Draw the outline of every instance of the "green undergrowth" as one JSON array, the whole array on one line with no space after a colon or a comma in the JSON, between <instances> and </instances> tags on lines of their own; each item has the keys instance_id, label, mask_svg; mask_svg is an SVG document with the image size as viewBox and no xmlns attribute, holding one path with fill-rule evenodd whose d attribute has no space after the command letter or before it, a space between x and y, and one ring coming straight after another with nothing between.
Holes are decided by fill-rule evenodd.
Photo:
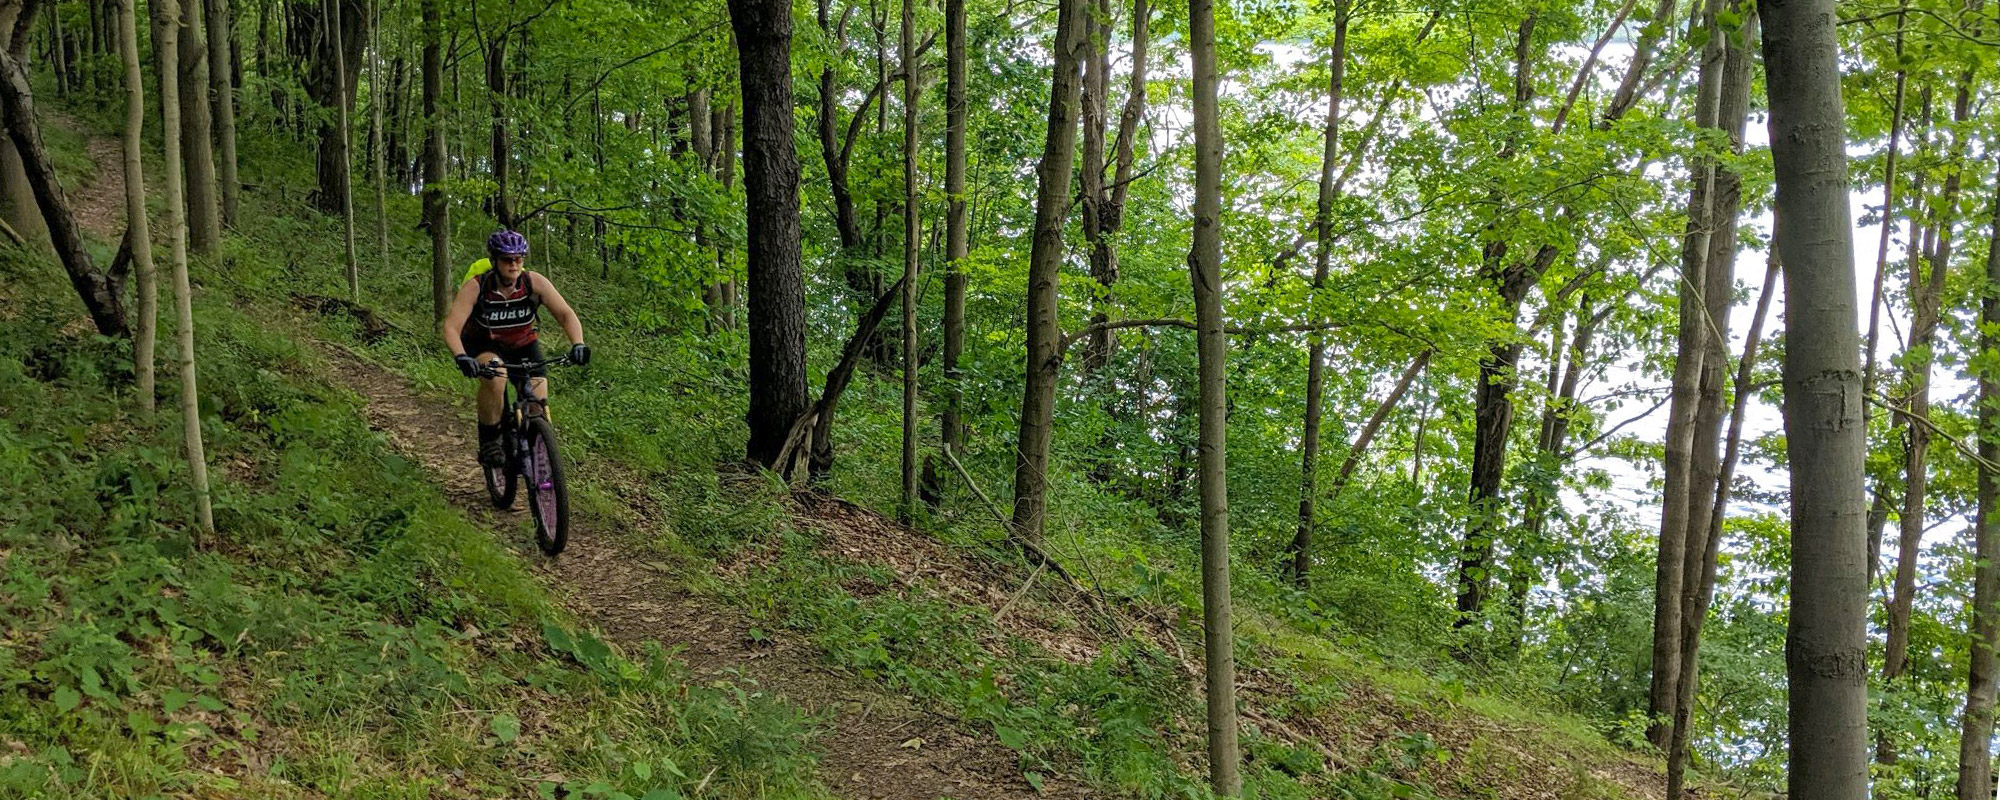
<instances>
[{"instance_id":1,"label":"green undergrowth","mask_svg":"<svg viewBox=\"0 0 2000 800\"><path fill-rule=\"evenodd\" d=\"M1017 751L1023 777L1078 776L1121 797L1201 797L1202 704L1172 654L1120 639L1083 664L1061 659L1002 631L987 610L946 601L945 593L827 553L791 522L775 483L725 467L742 452L745 346L740 332L707 332L688 291L619 264L601 281L593 247L569 251L562 226L532 227L536 269L551 275L584 317L595 362L553 375L554 415L578 478L578 508L613 513L628 492L651 494L663 516L625 540L678 566L683 581L749 612L763 636L789 630L849 673L958 716ZM804 723L784 707L736 687L679 690L671 663L639 655L610 670L581 667L573 652L589 648L541 630L553 612L503 547L465 528L415 472L367 436L348 394L287 384L282 363L310 357L291 345L263 366L244 352L285 340L273 331L297 319L292 294L344 296L338 220L303 207L312 163L267 135L251 135L245 146L246 215L259 221L228 239L222 263L198 269L210 314L229 322L204 328L204 353L221 350L209 384L216 464L238 455L261 471L289 467L307 476L244 490L225 469L220 515L234 520L250 497L283 509L264 546L300 564L323 564L323 578L291 577L243 544L189 551L285 578L265 594L320 596L357 579L375 559L358 542L386 535L426 558L380 559L385 581L422 606L412 613L386 601L370 608L462 679L448 696L395 712L395 725L456 731L449 751L466 774L497 775L526 757L500 746L491 723L502 709L524 725L516 741L548 735L527 721L609 717L662 727L647 743L694 777L721 763L710 792L783 793L810 760L794 743ZM1614 799L1621 790L1572 770L1631 759L1585 720L1549 710L1534 681L1454 666L1436 638L1404 641L1407 631L1449 630L1436 589L1414 569L1322 570L1324 585L1302 594L1239 554L1235 575L1239 662L1289 690L1279 714L1355 730L1333 770L1315 748L1254 727L1246 735L1248 789L1258 797L1413 798L1510 797L1509 780L1535 786L1535 796ZM1077 453L1058 451L1048 549L1114 605L1177 617L1190 650L1199 639L1200 582L1192 523L1085 481ZM392 327L372 340L346 315L323 315L297 335L326 339L405 376L439 399L470 394L437 342L428 307L428 248L423 233L396 226L388 254L375 254L364 234L361 298ZM894 377L863 371L840 406L833 492L881 510L895 507L899 404ZM1014 559L985 505L942 463L944 503L918 520L921 530L974 559ZM993 499L1006 503L1006 419L977 419L965 464ZM532 753L574 781L634 775L621 760L576 738L567 762ZM471 202L456 205L454 273L475 256L487 223ZM267 380L297 394L270 400L260 422L230 417L231 393ZM356 676L384 674L383 664L358 662L325 672L344 695L380 704L385 693ZM814 387L845 334L846 319L812 319ZM734 745L677 721L730 715L749 722ZM256 646L299 656L300 644L247 638L220 650L260 653L243 661L271 671ZM1361 714L1361 695L1428 717L1430 726ZM147 479L171 495L177 458L157 449ZM376 765L433 759L425 737L418 756L365 750ZM407 507L394 522L324 508ZM738 768L755 762L777 778L775 787L754 787ZM416 219L416 198L393 196L391 219ZM523 709L518 686L561 679ZM342 722L288 722L287 731L353 728ZM115 358L69 359L115 373ZM1452 725L1482 731L1448 747ZM543 326L550 354L564 346L553 325ZM322 436L350 436L364 447L334 447ZM346 467L369 480L358 489L341 481ZM339 518L338 526L309 521L311 508ZM169 424L144 441L170 441ZM374 213L360 197L364 233ZM315 493L360 493L322 502ZM558 713L547 702L584 704ZM45 772L56 756L35 756Z\"/></svg>"},{"instance_id":2,"label":"green undergrowth","mask_svg":"<svg viewBox=\"0 0 2000 800\"><path fill-rule=\"evenodd\" d=\"M52 264L0 251L0 418L0 797L67 798L199 796L376 798L576 796L618 798L818 796L809 745L817 723L749 685L691 684L684 667L656 645L621 653L562 612L516 554L448 506L415 465L390 453L379 435L368 430L352 392L293 378L312 352L212 291L197 306L203 409L218 534L198 536L179 441L178 382L171 366L162 371L159 414L134 411L127 346L80 331L74 299Z\"/></svg>"}]
</instances>

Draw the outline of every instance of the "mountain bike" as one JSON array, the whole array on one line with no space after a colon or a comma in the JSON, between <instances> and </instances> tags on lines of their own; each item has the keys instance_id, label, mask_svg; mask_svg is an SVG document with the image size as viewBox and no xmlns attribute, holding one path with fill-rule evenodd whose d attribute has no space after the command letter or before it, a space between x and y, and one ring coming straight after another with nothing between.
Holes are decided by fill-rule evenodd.
<instances>
[{"instance_id":1,"label":"mountain bike","mask_svg":"<svg viewBox=\"0 0 2000 800\"><path fill-rule=\"evenodd\" d=\"M563 460L558 449L555 432L547 414L547 401L529 391L530 374L544 367L570 364L568 355L541 361L506 362L496 358L483 365L480 378L496 377L504 367L508 383L499 426L505 462L499 467L483 466L485 486L496 509L511 509L517 492L517 478L524 478L538 546L546 555L556 556L565 548L569 515Z\"/></svg>"}]
</instances>

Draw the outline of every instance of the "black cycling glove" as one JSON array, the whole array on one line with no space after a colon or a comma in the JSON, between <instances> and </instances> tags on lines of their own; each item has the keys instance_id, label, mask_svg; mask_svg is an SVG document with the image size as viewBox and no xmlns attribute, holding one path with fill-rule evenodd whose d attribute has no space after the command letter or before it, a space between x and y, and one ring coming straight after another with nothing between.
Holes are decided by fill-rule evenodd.
<instances>
[{"instance_id":1,"label":"black cycling glove","mask_svg":"<svg viewBox=\"0 0 2000 800\"><path fill-rule=\"evenodd\" d=\"M591 356L591 351L588 345L580 342L573 345L570 349L568 357L571 363L577 366L583 366L588 364Z\"/></svg>"},{"instance_id":2,"label":"black cycling glove","mask_svg":"<svg viewBox=\"0 0 2000 800\"><path fill-rule=\"evenodd\" d=\"M456 365L464 376L468 378L478 378L480 373L480 366L472 356L465 354L459 354L454 357Z\"/></svg>"}]
</instances>

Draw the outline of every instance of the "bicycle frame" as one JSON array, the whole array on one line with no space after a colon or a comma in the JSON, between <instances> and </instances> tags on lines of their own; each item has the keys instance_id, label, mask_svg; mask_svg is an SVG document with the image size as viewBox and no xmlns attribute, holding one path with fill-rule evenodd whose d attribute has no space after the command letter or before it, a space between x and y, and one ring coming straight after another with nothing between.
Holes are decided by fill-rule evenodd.
<instances>
[{"instance_id":1,"label":"bicycle frame","mask_svg":"<svg viewBox=\"0 0 2000 800\"><path fill-rule=\"evenodd\" d=\"M518 429L522 421L532 416L547 417L547 397L534 394L531 383L537 377L531 373L552 366L562 366L570 363L568 355L539 361L508 362L495 358L483 366L482 377L497 377L504 368L507 388L503 395L503 403L501 416L502 424Z\"/></svg>"}]
</instances>

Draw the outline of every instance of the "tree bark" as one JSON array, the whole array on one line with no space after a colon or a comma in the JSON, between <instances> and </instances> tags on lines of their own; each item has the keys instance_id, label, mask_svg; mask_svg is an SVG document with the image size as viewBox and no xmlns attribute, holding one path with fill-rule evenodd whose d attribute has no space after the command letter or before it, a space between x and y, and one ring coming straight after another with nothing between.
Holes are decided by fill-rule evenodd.
<instances>
[{"instance_id":1,"label":"tree bark","mask_svg":"<svg viewBox=\"0 0 2000 800\"><path fill-rule=\"evenodd\" d=\"M1193 76L1193 125L1195 160L1193 243L1188 259L1196 313L1199 385L1199 480L1201 513L1204 639L1206 674L1208 756L1212 791L1223 798L1242 794L1235 691L1235 669L1231 611L1229 526L1226 467L1227 396L1225 378L1227 349L1221 300L1221 174L1223 148L1218 109L1218 80L1212 0L1190 0L1190 57Z\"/></svg>"},{"instance_id":2,"label":"tree bark","mask_svg":"<svg viewBox=\"0 0 2000 800\"><path fill-rule=\"evenodd\" d=\"M964 397L959 364L964 348L966 277L963 264L969 252L966 183L967 66L966 61L967 17L966 0L946 0L947 87L946 92L946 165L947 227L944 290L942 367L947 385L947 397L941 420L941 437L946 451L955 456L962 452L965 434L962 413Z\"/></svg>"},{"instance_id":3,"label":"tree bark","mask_svg":"<svg viewBox=\"0 0 2000 800\"><path fill-rule=\"evenodd\" d=\"M191 250L198 256L213 257L220 252L221 223L214 151L212 144L213 128L209 95L211 88L209 61L210 48L203 40L205 25L200 0L191 0L185 4L185 22L178 41L182 107L181 115L186 188L187 218Z\"/></svg>"},{"instance_id":4,"label":"tree bark","mask_svg":"<svg viewBox=\"0 0 2000 800\"><path fill-rule=\"evenodd\" d=\"M920 243L920 200L917 176L919 97L920 80L915 55L915 0L902 0L899 62L903 73L903 152L902 157L904 200L903 215L902 342L903 346L901 486L900 518L907 524L914 522L917 499L918 466L917 461L918 420L916 407L918 363L916 317L918 260Z\"/></svg>"},{"instance_id":5,"label":"tree bark","mask_svg":"<svg viewBox=\"0 0 2000 800\"><path fill-rule=\"evenodd\" d=\"M29 183L25 166L10 137L0 135L0 218L27 242L37 246L50 245L50 237L34 193ZM28 63L29 25L15 25L21 14L34 14L38 2L0 5L0 47L25 69Z\"/></svg>"},{"instance_id":6,"label":"tree bark","mask_svg":"<svg viewBox=\"0 0 2000 800\"><path fill-rule=\"evenodd\" d=\"M116 0L118 36L126 94L126 122L123 134L123 173L126 189L127 243L131 250L138 282L138 316L134 342L135 391L141 411L150 414L156 407L156 359L158 296L158 277L151 250L152 245L146 203L143 163L143 135L145 112L145 94L139 52L136 18L136 0Z\"/></svg>"},{"instance_id":7,"label":"tree bark","mask_svg":"<svg viewBox=\"0 0 2000 800\"><path fill-rule=\"evenodd\" d=\"M1648 740L1664 751L1670 744L1674 693L1679 681L1687 553L1694 493L1702 491L1695 482L1694 467L1704 361L1710 352L1706 294L1710 235L1713 229L1717 161L1713 156L1698 154L1691 157L1692 180L1682 245L1678 291L1677 357L1674 368L1664 451L1665 477L1657 548L1650 687L1648 697ZM1709 34L1703 48L1694 113L1697 130L1716 129L1726 58L1725 37L1719 34L1714 1L1700 11L1700 27Z\"/></svg>"},{"instance_id":8,"label":"tree bark","mask_svg":"<svg viewBox=\"0 0 2000 800\"><path fill-rule=\"evenodd\" d=\"M432 301L434 320L441 323L448 309L455 290L451 274L449 213L442 186L445 179L444 118L440 107L442 96L442 49L443 31L438 0L422 0L421 11L424 31L423 60L423 107L425 118L423 209L425 224L431 236Z\"/></svg>"},{"instance_id":9,"label":"tree bark","mask_svg":"<svg viewBox=\"0 0 2000 800\"><path fill-rule=\"evenodd\" d=\"M1480 366L1475 397L1474 456L1469 478L1469 503L1471 515L1462 544L1456 578L1458 615L1454 628L1473 626L1485 608L1491 580L1490 571L1495 537L1500 528L1500 493L1505 471L1505 452L1513 415L1512 396L1521 344L1504 340L1491 344ZM1506 325L1515 325L1524 299L1558 254L1553 245L1542 245L1533 257L1508 263L1508 243L1496 233L1484 248L1482 278L1493 287L1500 300ZM1515 71L1511 104L1516 114L1525 114L1532 96L1533 36L1539 12L1531 12L1519 26L1515 47ZM1516 143L1507 142L1501 157L1512 158Z\"/></svg>"},{"instance_id":10,"label":"tree bark","mask_svg":"<svg viewBox=\"0 0 2000 800\"><path fill-rule=\"evenodd\" d=\"M1685 771L1690 752L1692 715L1699 686L1699 659L1701 635L1715 590L1721 540L1735 470L1740 458L1742 429L1752 388L1752 375L1763 326L1781 269L1779 260L1774 256L1769 259L1766 275L1735 377L1734 398L1725 449L1714 490L1699 574L1690 578L1695 582L1688 594L1689 602L1683 612L1686 629L1683 635L1682 671L1679 675L1667 762L1669 797L1681 797L1684 787Z\"/></svg>"},{"instance_id":11,"label":"tree bark","mask_svg":"<svg viewBox=\"0 0 2000 800\"><path fill-rule=\"evenodd\" d=\"M793 138L794 120L791 69L792 20L790 3L783 0L729 0L730 17L737 44L742 88L745 186L747 203L749 298L748 329L750 364L747 458L773 469L793 424L808 409L803 282L799 220L799 166Z\"/></svg>"},{"instance_id":12,"label":"tree bark","mask_svg":"<svg viewBox=\"0 0 2000 800\"><path fill-rule=\"evenodd\" d=\"M351 302L360 303L358 260L355 241L355 218L352 199L351 136L349 113L353 99L347 65L347 48L343 41L343 0L326 0L327 16L328 46L332 67L337 138L336 151L338 205L343 217L343 239L347 281Z\"/></svg>"},{"instance_id":13,"label":"tree bark","mask_svg":"<svg viewBox=\"0 0 2000 800\"><path fill-rule=\"evenodd\" d=\"M380 52L380 0L371 0L369 8L371 18L370 29L376 32L376 47L366 48L371 95L370 144L375 182L375 192L379 265L385 267L390 264L387 207L387 156L384 145L383 103L391 95L388 87L383 85ZM226 2L226 0L211 0L211 2Z\"/></svg>"},{"instance_id":14,"label":"tree bark","mask_svg":"<svg viewBox=\"0 0 2000 800\"><path fill-rule=\"evenodd\" d=\"M1993 755L1990 742L1994 727L1994 711L2000 668L1996 668L1996 648L2000 648L2000 530L1995 530L2000 512L2000 479L1991 468L1979 465L1973 556L1975 563L1966 699L1962 719L1956 800L1992 800ZM1986 354L2000 349L2000 180L1996 180L1991 230L1981 297L1979 351ZM1989 365L1979 370L1978 452L1986 463L2000 462L2000 377Z\"/></svg>"},{"instance_id":15,"label":"tree bark","mask_svg":"<svg viewBox=\"0 0 2000 800\"><path fill-rule=\"evenodd\" d=\"M122 282L117 276L98 268L89 253L67 197L55 173L34 120L34 99L25 66L11 54L0 50L0 111L4 111L6 133L20 159L25 175L62 266L98 332L106 336L124 337L131 335L125 317Z\"/></svg>"},{"instance_id":16,"label":"tree bark","mask_svg":"<svg viewBox=\"0 0 2000 800\"><path fill-rule=\"evenodd\" d=\"M1089 13L1082 0L1060 0L1053 52L1052 78L1044 153L1037 169L1038 186L1026 299L1027 332L1024 397L1018 438L1015 477L1015 499L1012 512L1013 534L1033 544L1040 541L1046 514L1048 458L1062 335L1058 327L1058 283L1064 247L1063 230L1069 204L1077 125L1075 119L1079 90L1078 66L1082 55L1082 15Z\"/></svg>"},{"instance_id":17,"label":"tree bark","mask_svg":"<svg viewBox=\"0 0 2000 800\"><path fill-rule=\"evenodd\" d=\"M1093 322L1108 320L1109 287L1116 282L1116 272L1108 271L1110 247L1101 215L1106 197L1104 181L1109 74L1109 44L1111 25L1109 0L1087 0L1090 10L1084 17L1084 37L1087 49L1083 59L1083 81L1080 97L1081 150L1078 171L1081 183L1079 209L1080 223L1089 247L1090 272L1097 286L1090 298ZM1081 370L1085 375L1096 374L1109 360L1112 334L1108 329L1100 329L1087 341L1081 360Z\"/></svg>"},{"instance_id":18,"label":"tree bark","mask_svg":"<svg viewBox=\"0 0 2000 800\"><path fill-rule=\"evenodd\" d=\"M1904 124L1904 109L1907 86L1907 71L1901 67L1905 44L1906 13L1898 13L1894 52L1897 66L1884 173L1884 199L1866 341L1862 392L1864 397L1874 396L1877 376L1877 355L1880 332L1880 318L1883 305L1889 253L1897 195L1896 187L1900 141ZM1864 419L1872 418L1872 410L1864 408ZM1886 504L1882 515L1886 521ZM1871 524L1871 531L1879 529ZM1906 0L1902 8L1908 9ZM1871 583L1873 566L1871 558Z\"/></svg>"},{"instance_id":19,"label":"tree bark","mask_svg":"<svg viewBox=\"0 0 2000 800\"><path fill-rule=\"evenodd\" d=\"M214 530L200 420L191 291L188 269L187 231L185 225L185 203L181 171L183 162L180 119L182 106L179 80L164 80L159 83L164 120L163 129L167 224L170 244L170 262L175 293L184 442L192 486L196 494L198 524L205 533ZM178 0L154 0L155 13L160 16L154 51L159 60L160 76L180 75L178 37L181 26Z\"/></svg>"},{"instance_id":20,"label":"tree bark","mask_svg":"<svg viewBox=\"0 0 2000 800\"><path fill-rule=\"evenodd\" d=\"M212 91L212 115L220 209L220 227L233 228L237 219L240 190L238 171L235 120L235 86L230 75L236 46L232 33L230 0L204 0L208 32L208 60Z\"/></svg>"},{"instance_id":21,"label":"tree bark","mask_svg":"<svg viewBox=\"0 0 2000 800\"><path fill-rule=\"evenodd\" d=\"M1346 48L1351 6L1350 0L1336 0L1334 7L1334 39L1330 56L1329 104L1324 129L1323 154L1315 221L1317 240L1309 317L1317 321L1316 303L1330 271L1333 238L1332 217L1339 190L1335 186L1335 165L1339 158L1339 124L1346 65ZM1304 588L1310 585L1311 552L1318 491L1317 478L1321 420L1324 402L1325 336L1321 332L1310 333L1304 418L1301 442L1301 478L1298 517L1290 552L1289 575L1297 586Z\"/></svg>"},{"instance_id":22,"label":"tree bark","mask_svg":"<svg viewBox=\"0 0 2000 800\"><path fill-rule=\"evenodd\" d=\"M492 175L496 183L495 193L491 199L492 212L499 227L511 229L517 224L513 211L510 183L511 161L511 130L508 117L507 100L508 84L505 66L506 34L503 32L495 35L487 45L485 66L489 97L490 117L490 154Z\"/></svg>"},{"instance_id":23,"label":"tree bark","mask_svg":"<svg viewBox=\"0 0 2000 800\"><path fill-rule=\"evenodd\" d=\"M1787 627L1789 782L1791 796L1819 800L1864 800L1868 794L1864 464L1866 445L1861 417L1860 374L1843 99L1841 93L1834 0L1760 0L1776 191L1776 241L1785 269L1787 340L1784 369L1786 447L1791 470L1791 607Z\"/></svg>"},{"instance_id":24,"label":"tree bark","mask_svg":"<svg viewBox=\"0 0 2000 800\"><path fill-rule=\"evenodd\" d=\"M1906 425L1904 457L1905 489L1899 519L1899 556L1888 620L1882 676L1886 682L1898 679L1907 671L1911 616L1916 590L1916 572L1925 525L1929 439L1929 382L1945 284L1949 270L1958 197L1962 180L1965 140L1963 133L1955 140L1933 223L1934 244L1928 246L1921 262L1912 261L1909 292L1912 320L1906 352L1906 389L1903 413L1912 421ZM1954 130L1960 129L1970 115L1972 74L1967 72L1958 87L1954 108ZM1892 753L1885 745L1882 754Z\"/></svg>"}]
</instances>

